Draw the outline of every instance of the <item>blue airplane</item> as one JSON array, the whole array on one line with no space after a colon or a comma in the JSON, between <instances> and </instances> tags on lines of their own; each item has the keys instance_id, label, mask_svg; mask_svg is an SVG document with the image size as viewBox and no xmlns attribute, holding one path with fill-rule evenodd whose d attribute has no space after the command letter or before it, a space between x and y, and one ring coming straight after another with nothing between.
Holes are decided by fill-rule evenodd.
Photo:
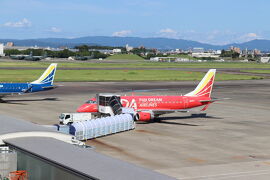
<instances>
[{"instance_id":1,"label":"blue airplane","mask_svg":"<svg viewBox=\"0 0 270 180\"><path fill-rule=\"evenodd\" d=\"M40 77L40 78L30 83L0 83L0 99L8 95L19 94L29 93L47 90L54 88L53 84L54 78L56 71L57 64L56 63L52 63Z\"/></svg>"}]
</instances>

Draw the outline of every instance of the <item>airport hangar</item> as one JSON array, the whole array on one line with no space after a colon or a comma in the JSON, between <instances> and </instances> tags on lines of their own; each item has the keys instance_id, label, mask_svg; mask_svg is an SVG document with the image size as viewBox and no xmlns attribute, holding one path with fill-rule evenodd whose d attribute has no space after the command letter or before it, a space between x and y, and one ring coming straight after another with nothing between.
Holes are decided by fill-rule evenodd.
<instances>
[{"instance_id":1,"label":"airport hangar","mask_svg":"<svg viewBox=\"0 0 270 180\"><path fill-rule=\"evenodd\" d=\"M7 174L11 170L26 170L29 174L29 179L65 179L69 180L84 179L131 179L150 179L174 179L170 177L129 163L106 156L96 152L92 149L80 147L79 142L72 138L73 136L56 132L54 129L38 125L32 123L2 115L0 115L0 120L1 124L0 129L0 146L7 146L13 150L11 155L13 158L15 153L15 161L10 161L8 166L4 165L4 163L0 161L0 172L6 170Z\"/></svg>"}]
</instances>

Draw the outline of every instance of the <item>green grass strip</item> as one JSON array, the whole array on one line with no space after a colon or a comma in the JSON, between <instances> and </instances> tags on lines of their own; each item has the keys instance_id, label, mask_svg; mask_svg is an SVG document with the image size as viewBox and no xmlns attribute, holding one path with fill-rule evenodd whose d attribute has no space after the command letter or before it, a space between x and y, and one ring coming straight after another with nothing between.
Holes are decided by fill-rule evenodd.
<instances>
[{"instance_id":1,"label":"green grass strip","mask_svg":"<svg viewBox=\"0 0 270 180\"><path fill-rule=\"evenodd\" d=\"M200 62L194 63L177 63L155 62L150 62L144 61L140 62L136 61L136 62L124 60L123 59L122 63L113 63L110 61L103 60L101 61L97 61L94 62L90 60L86 62L75 61L67 62L60 62L58 63L58 67L69 68L81 68L85 67L94 68L210 68L264 68L270 68L270 64L248 63L237 63L231 62L233 63L221 62L204 62L198 63ZM9 61L7 62L0 62L0 67L38 67L45 68L51 63L49 62L39 62L17 61Z\"/></svg>"},{"instance_id":2,"label":"green grass strip","mask_svg":"<svg viewBox=\"0 0 270 180\"><path fill-rule=\"evenodd\" d=\"M69 82L100 81L184 81L188 80L192 81L197 80L201 80L205 74L200 72L177 71L167 70L57 70L55 81ZM43 72L43 70L0 70L0 82L30 82L36 80ZM227 74L217 73L216 78L217 81L226 80L241 80L258 79L262 79L262 77L258 76Z\"/></svg>"}]
</instances>

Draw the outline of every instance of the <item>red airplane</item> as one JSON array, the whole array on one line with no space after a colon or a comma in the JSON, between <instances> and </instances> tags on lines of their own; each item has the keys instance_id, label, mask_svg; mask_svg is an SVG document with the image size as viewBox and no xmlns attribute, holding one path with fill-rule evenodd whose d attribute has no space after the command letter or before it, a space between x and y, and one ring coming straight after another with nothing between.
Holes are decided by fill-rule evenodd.
<instances>
[{"instance_id":1,"label":"red airplane","mask_svg":"<svg viewBox=\"0 0 270 180\"><path fill-rule=\"evenodd\" d=\"M205 111L210 104L218 100L211 98L211 93L215 77L216 69L210 69L204 77L196 88L191 92L183 96L133 96L135 95L129 96L121 96L121 102L124 108L125 107L133 108L137 113L134 120L143 121L149 121L161 115L169 113L178 112L188 112L192 108L201 106L205 106L200 111ZM84 104L77 109L77 112L98 112L96 100L94 97Z\"/></svg>"}]
</instances>

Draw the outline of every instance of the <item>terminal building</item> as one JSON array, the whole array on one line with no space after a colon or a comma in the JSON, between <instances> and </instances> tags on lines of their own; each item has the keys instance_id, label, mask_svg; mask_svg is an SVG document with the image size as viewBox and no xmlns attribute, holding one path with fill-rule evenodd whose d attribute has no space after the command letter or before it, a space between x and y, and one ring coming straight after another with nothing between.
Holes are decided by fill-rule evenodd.
<instances>
[{"instance_id":1,"label":"terminal building","mask_svg":"<svg viewBox=\"0 0 270 180\"><path fill-rule=\"evenodd\" d=\"M208 57L213 58L217 58L220 56L218 54L212 53L204 52L202 53L192 53L192 57L201 58L210 58Z\"/></svg>"},{"instance_id":2,"label":"terminal building","mask_svg":"<svg viewBox=\"0 0 270 180\"><path fill-rule=\"evenodd\" d=\"M136 179L161 179L168 180L173 178L129 163L106 156L96 152L92 149L85 146L71 135L59 133L53 128L45 127L31 123L26 121L20 120L6 116L0 115L0 168L0 179L9 176L11 171L15 171L19 170L27 172L28 179L33 180L38 179L43 180L48 179L53 180L64 179L68 180L91 179L131 179L129 180Z\"/></svg>"}]
</instances>

